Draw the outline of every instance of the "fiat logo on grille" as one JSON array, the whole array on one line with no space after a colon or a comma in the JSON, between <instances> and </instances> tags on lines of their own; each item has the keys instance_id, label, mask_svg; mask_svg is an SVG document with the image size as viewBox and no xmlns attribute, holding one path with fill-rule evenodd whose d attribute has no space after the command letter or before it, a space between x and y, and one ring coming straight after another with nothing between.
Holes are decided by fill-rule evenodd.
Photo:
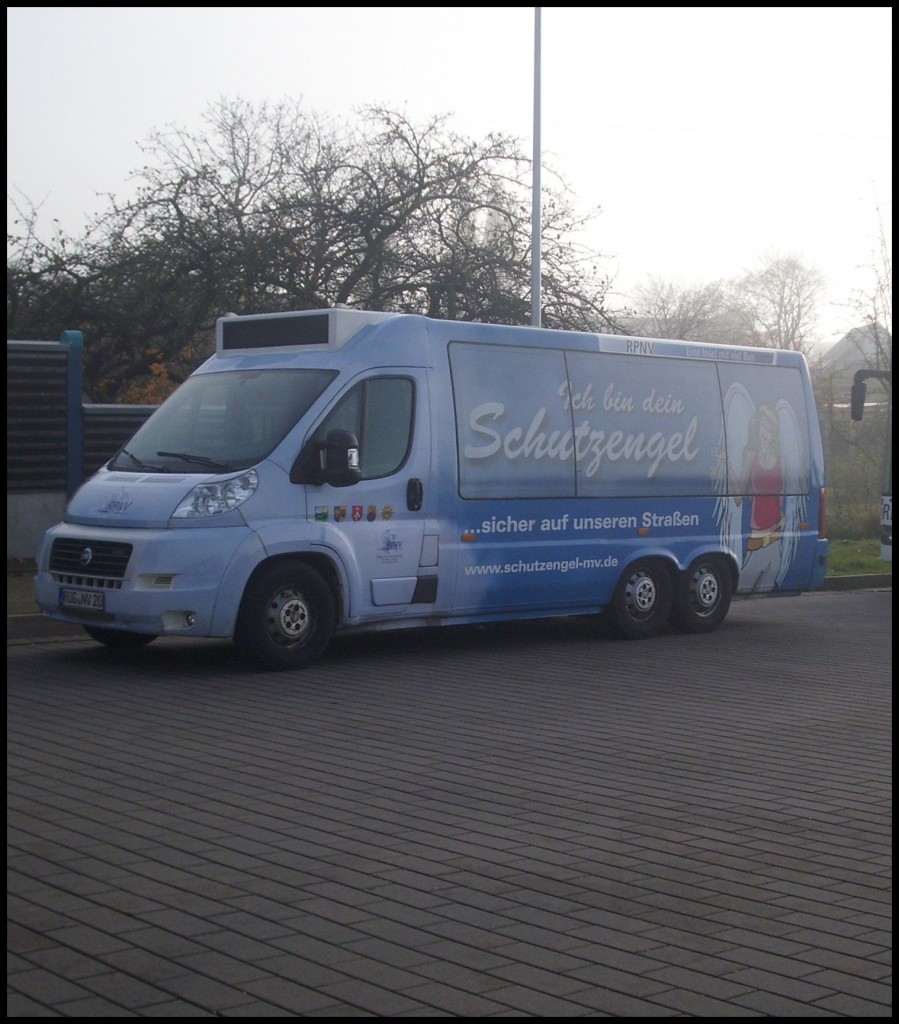
<instances>
[{"instance_id":1,"label":"fiat logo on grille","mask_svg":"<svg viewBox=\"0 0 899 1024\"><path fill-rule=\"evenodd\" d=\"M80 565L83 567L88 567L93 558L93 550L89 547L85 547L81 553L79 560Z\"/></svg>"}]
</instances>

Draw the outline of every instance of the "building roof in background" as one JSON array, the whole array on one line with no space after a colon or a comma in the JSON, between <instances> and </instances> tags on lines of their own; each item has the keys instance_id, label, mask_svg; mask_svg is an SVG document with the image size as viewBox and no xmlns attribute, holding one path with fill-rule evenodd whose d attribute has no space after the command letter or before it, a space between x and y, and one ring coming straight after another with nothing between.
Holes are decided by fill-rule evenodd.
<instances>
[{"instance_id":1,"label":"building roof in background","mask_svg":"<svg viewBox=\"0 0 899 1024\"><path fill-rule=\"evenodd\" d=\"M891 336L883 326L872 323L851 330L822 355L816 366L820 372L840 374L851 373L860 368L883 368L883 356L891 347Z\"/></svg>"}]
</instances>

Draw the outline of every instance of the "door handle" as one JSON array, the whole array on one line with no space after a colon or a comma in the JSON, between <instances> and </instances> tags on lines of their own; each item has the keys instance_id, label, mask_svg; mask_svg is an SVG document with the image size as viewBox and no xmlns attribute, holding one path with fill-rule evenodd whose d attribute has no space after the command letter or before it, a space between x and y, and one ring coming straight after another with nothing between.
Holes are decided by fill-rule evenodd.
<instances>
[{"instance_id":1,"label":"door handle","mask_svg":"<svg viewBox=\"0 0 899 1024\"><path fill-rule=\"evenodd\" d=\"M423 485L420 479L412 478L408 481L406 498L407 504L407 510L415 512L420 511L423 504Z\"/></svg>"}]
</instances>

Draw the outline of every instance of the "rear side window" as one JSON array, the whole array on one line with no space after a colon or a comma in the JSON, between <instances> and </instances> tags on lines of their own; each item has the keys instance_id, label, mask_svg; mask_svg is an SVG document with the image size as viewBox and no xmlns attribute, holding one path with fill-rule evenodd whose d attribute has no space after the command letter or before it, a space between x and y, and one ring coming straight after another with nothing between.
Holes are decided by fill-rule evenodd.
<instances>
[{"instance_id":1,"label":"rear side window","mask_svg":"<svg viewBox=\"0 0 899 1024\"><path fill-rule=\"evenodd\" d=\"M715 363L669 358L455 343L450 348L459 459L459 490L463 498L652 497L712 495L723 443L722 408Z\"/></svg>"},{"instance_id":2,"label":"rear side window","mask_svg":"<svg viewBox=\"0 0 899 1024\"><path fill-rule=\"evenodd\" d=\"M772 366L750 366L735 368L722 365L720 373L725 413L725 434L728 488L731 493L803 494L808 491L811 475L811 459L808 422L802 378L798 369ZM768 472L751 471L753 463L764 463L768 452L767 464L773 469Z\"/></svg>"}]
</instances>

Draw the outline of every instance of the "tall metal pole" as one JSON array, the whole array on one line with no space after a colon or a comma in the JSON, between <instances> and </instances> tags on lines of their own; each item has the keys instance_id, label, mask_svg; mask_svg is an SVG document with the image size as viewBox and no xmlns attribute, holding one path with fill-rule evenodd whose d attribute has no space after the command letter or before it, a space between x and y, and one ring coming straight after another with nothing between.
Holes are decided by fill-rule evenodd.
<instances>
[{"instance_id":1,"label":"tall metal pole","mask_svg":"<svg viewBox=\"0 0 899 1024\"><path fill-rule=\"evenodd\" d=\"M531 298L531 326L541 326L541 149L540 126L540 106L541 84L540 77L541 63L541 7L535 7L534 52L534 92L532 182L532 275Z\"/></svg>"}]
</instances>

